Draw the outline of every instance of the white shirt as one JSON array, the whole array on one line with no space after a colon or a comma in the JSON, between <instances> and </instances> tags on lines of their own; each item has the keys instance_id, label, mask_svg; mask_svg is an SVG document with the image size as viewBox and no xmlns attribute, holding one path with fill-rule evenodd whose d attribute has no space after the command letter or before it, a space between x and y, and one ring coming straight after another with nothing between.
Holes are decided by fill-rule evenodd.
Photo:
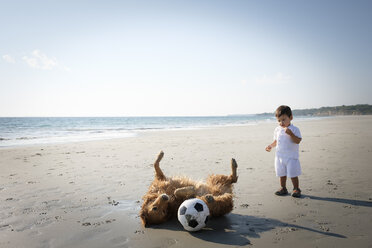
<instances>
[{"instance_id":1,"label":"white shirt","mask_svg":"<svg viewBox=\"0 0 372 248\"><path fill-rule=\"evenodd\" d=\"M274 131L274 138L277 142L276 149L276 156L286 158L291 158L298 159L299 157L299 145L292 141L291 137L287 134L285 133L285 129L280 126L278 126ZM287 127L293 132L293 134L299 138L302 138L299 128L296 127L291 124L291 125Z\"/></svg>"}]
</instances>

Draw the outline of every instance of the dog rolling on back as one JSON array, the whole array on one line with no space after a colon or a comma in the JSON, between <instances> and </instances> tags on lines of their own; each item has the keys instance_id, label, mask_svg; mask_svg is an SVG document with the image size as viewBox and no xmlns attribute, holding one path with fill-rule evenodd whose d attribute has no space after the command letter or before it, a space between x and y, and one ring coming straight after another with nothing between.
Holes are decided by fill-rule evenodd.
<instances>
[{"instance_id":1,"label":"dog rolling on back","mask_svg":"<svg viewBox=\"0 0 372 248\"><path fill-rule=\"evenodd\" d=\"M154 164L155 172L155 177L147 192L143 197L143 204L140 211L140 216L142 223L145 227L154 224L161 224L177 214L177 210L184 200L191 198L198 198L204 201L207 205L210 211L211 216L220 216L231 212L233 208L233 195L232 190L233 183L237 183L237 163L233 158L231 161L231 168L232 172L230 176L224 175L210 175L205 182L197 182L185 177L166 177L160 168L159 164L164 155L164 154L161 150Z\"/></svg>"}]
</instances>

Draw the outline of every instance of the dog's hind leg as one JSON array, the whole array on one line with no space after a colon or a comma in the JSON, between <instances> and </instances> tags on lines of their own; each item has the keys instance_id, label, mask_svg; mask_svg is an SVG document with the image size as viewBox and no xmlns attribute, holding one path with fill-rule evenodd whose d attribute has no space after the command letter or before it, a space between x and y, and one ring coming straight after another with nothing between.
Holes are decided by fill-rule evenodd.
<instances>
[{"instance_id":1,"label":"dog's hind leg","mask_svg":"<svg viewBox=\"0 0 372 248\"><path fill-rule=\"evenodd\" d=\"M154 164L155 172L155 177L159 180L165 180L166 178L161 169L160 168L160 162L164 155L164 153L165 152L161 151L158 156Z\"/></svg>"},{"instance_id":2,"label":"dog's hind leg","mask_svg":"<svg viewBox=\"0 0 372 248\"><path fill-rule=\"evenodd\" d=\"M237 173L237 168L238 166L234 158L232 158L231 163L231 167L232 171L231 178L232 183L236 183L238 178Z\"/></svg>"},{"instance_id":3,"label":"dog's hind leg","mask_svg":"<svg viewBox=\"0 0 372 248\"><path fill-rule=\"evenodd\" d=\"M237 174L237 168L238 166L234 158L231 161L231 167L232 171L231 175L227 176L228 175L210 175L207 179L207 185L209 185L211 187L219 186L220 187L226 186L231 187L232 184L237 182L238 177Z\"/></svg>"},{"instance_id":4,"label":"dog's hind leg","mask_svg":"<svg viewBox=\"0 0 372 248\"><path fill-rule=\"evenodd\" d=\"M202 197L202 199L207 205L209 209L212 216L220 216L228 213L232 211L233 209L233 194L231 193L226 193L218 196L214 196L210 194L208 194Z\"/></svg>"}]
</instances>

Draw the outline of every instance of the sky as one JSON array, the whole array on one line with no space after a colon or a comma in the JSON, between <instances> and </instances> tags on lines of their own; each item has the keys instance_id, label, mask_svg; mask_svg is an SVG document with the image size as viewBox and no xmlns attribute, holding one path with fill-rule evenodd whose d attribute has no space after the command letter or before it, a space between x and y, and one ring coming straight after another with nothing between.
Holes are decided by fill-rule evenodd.
<instances>
[{"instance_id":1,"label":"sky","mask_svg":"<svg viewBox=\"0 0 372 248\"><path fill-rule=\"evenodd\" d=\"M359 104L372 104L372 1L317 0L313 1L217 0L201 0L114 1L110 0L100 1L89 0L39 1L0 1L0 117L21 116L190 116L244 114L274 112L277 106L284 104L296 109Z\"/></svg>"}]
</instances>

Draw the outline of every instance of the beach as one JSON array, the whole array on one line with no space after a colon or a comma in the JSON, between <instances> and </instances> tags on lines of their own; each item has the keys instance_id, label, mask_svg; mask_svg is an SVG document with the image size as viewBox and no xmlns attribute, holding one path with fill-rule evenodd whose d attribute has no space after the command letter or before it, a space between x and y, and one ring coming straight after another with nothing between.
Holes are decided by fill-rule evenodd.
<instances>
[{"instance_id":1,"label":"beach","mask_svg":"<svg viewBox=\"0 0 372 248\"><path fill-rule=\"evenodd\" d=\"M136 136L117 139L0 148L0 247L191 247L372 247L372 166L372 116L346 116L296 121L296 116L292 123L300 128L303 139L300 145L300 159L303 173L300 177L301 199L289 196L280 197L273 194L279 187L279 179L275 177L274 166L275 151L267 153L264 148L272 142L276 122L263 122L256 125L250 125L215 127L190 130L165 130L140 133ZM175 218L164 224L146 228L142 227L138 215L143 197L154 177L153 162L161 149L166 153L160 165L166 176L185 175L197 180L203 180L210 174L230 174L230 158L235 158L238 164L238 181L234 186L235 199L233 212L223 217L212 218L205 229L195 233L186 232ZM288 180L288 189L293 187Z\"/></svg>"}]
</instances>

